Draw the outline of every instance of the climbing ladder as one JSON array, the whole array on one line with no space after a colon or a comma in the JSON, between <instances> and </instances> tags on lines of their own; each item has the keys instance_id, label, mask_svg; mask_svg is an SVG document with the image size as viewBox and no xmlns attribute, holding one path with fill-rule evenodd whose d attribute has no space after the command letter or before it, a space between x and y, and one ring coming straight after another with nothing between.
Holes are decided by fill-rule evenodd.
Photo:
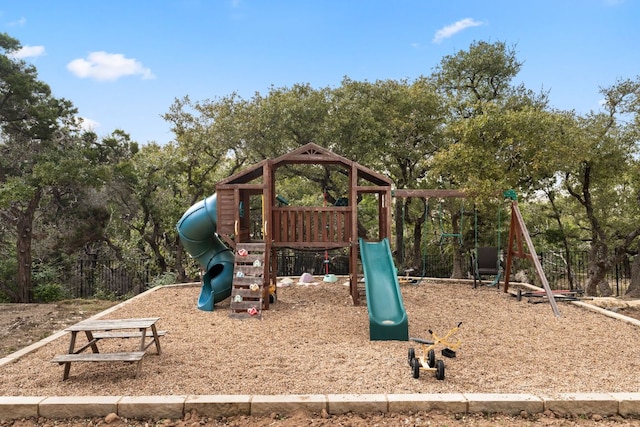
<instances>
[{"instance_id":1,"label":"climbing ladder","mask_svg":"<svg viewBox=\"0 0 640 427\"><path fill-rule=\"evenodd\" d=\"M263 300L263 296L265 288L264 278L265 264L265 243L238 243L236 247L234 273L232 288L230 307L231 312L230 316L234 318L262 318Z\"/></svg>"}]
</instances>

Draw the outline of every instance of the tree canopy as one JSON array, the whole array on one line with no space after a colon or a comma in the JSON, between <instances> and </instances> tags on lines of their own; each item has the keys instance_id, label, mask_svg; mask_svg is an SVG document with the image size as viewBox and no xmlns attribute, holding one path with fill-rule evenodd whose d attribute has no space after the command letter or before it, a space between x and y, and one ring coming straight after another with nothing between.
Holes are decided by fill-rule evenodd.
<instances>
[{"instance_id":1,"label":"tree canopy","mask_svg":"<svg viewBox=\"0 0 640 427\"><path fill-rule=\"evenodd\" d=\"M454 259L454 277L465 276L464 255L473 248L476 238L471 230L472 216L482 225L495 223L495 211L506 211L502 191L513 188L520 196L520 203L531 208L528 217L538 246L567 254L572 250L589 250L588 294L610 294L605 275L621 260L638 260L640 195L638 140L640 125L640 78L621 79L602 89L603 109L582 115L550 108L547 93L537 93L514 81L524 64L514 48L503 42L473 42L469 48L444 57L431 73L409 80L355 81L345 76L338 87L315 88L304 83L272 88L245 100L235 93L212 99L176 98L163 117L171 125L175 140L165 145L132 141L126 131L118 129L104 136L82 131L72 102L55 97L47 84L39 80L36 68L12 55L21 45L7 34L0 34L0 253L0 300L33 301L38 287L63 281L75 257L106 255L122 261L142 259L158 278L171 273L179 280L192 280L198 270L183 253L174 225L189 206L214 192L216 182L261 160L277 157L311 141L388 176L398 189L462 189L468 196L466 200L396 199L394 217L395 256L399 267L417 266L428 251L445 252ZM294 204L317 203L318 193L335 201L344 193L345 178L328 167L281 168L279 185ZM433 245L438 240L437 225L443 225L462 236L461 245ZM359 225L361 235L376 225L376 220L365 215ZM309 196L310 184L320 190ZM637 278L630 290L640 288Z\"/></svg>"}]
</instances>

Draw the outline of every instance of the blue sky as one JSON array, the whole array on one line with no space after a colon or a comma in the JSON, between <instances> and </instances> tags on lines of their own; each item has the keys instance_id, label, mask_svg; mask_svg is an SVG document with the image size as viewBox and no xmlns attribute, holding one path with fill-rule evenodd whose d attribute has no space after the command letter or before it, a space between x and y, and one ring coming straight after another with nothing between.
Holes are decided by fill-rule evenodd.
<instances>
[{"instance_id":1,"label":"blue sky","mask_svg":"<svg viewBox=\"0 0 640 427\"><path fill-rule=\"evenodd\" d=\"M265 95L271 86L286 87L305 82L316 88L337 87L345 75L353 80L413 79L430 74L443 57L467 49L473 41L504 42L514 47L524 66L516 81L535 91L549 90L552 107L585 113L599 108L599 87L613 85L618 78L634 78L640 75L640 24L640 0L162 0L120 0L98 1L76 0L0 0L0 30L19 40L24 48L20 56L37 67L40 79L51 86L54 96L71 100L88 125L101 137L121 128L142 144L153 141L163 144L173 139L169 125L161 117L175 100L186 95L195 101L219 98L235 92L249 100L257 91Z\"/></svg>"}]
</instances>

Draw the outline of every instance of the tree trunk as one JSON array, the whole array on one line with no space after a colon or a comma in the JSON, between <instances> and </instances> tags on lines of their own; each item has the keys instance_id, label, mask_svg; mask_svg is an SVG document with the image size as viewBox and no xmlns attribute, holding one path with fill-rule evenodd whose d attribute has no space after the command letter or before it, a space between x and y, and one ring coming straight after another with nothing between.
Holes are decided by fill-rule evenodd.
<instances>
[{"instance_id":1,"label":"tree trunk","mask_svg":"<svg viewBox=\"0 0 640 427\"><path fill-rule=\"evenodd\" d=\"M631 278L630 283L625 296L636 298L640 298L640 253L635 255L635 256L631 266Z\"/></svg>"},{"instance_id":2,"label":"tree trunk","mask_svg":"<svg viewBox=\"0 0 640 427\"><path fill-rule=\"evenodd\" d=\"M585 292L587 296L597 296L606 297L612 295L612 290L606 279L606 273L609 269L608 248L604 243L593 242L589 252L588 271L588 277Z\"/></svg>"},{"instance_id":3,"label":"tree trunk","mask_svg":"<svg viewBox=\"0 0 640 427\"><path fill-rule=\"evenodd\" d=\"M562 239L561 243L564 251L565 263L565 268L567 275L569 283L569 289L573 291L575 287L571 261L571 255L570 246L564 229L564 225L561 219L561 213L557 206L555 202L555 196L553 192L546 192L553 212L552 216L556 221Z\"/></svg>"},{"instance_id":4,"label":"tree trunk","mask_svg":"<svg viewBox=\"0 0 640 427\"><path fill-rule=\"evenodd\" d=\"M457 245L453 252L453 268L451 278L454 279L463 279L467 278L466 271L467 270L464 256L465 252L465 248L463 246Z\"/></svg>"},{"instance_id":5,"label":"tree trunk","mask_svg":"<svg viewBox=\"0 0 640 427\"><path fill-rule=\"evenodd\" d=\"M453 250L452 270L451 279L461 279L465 278L464 253L464 248L461 242L462 238L452 238ZM461 212L454 212L452 215L452 234L457 235L461 235L462 231L460 227L461 216Z\"/></svg>"},{"instance_id":6,"label":"tree trunk","mask_svg":"<svg viewBox=\"0 0 640 427\"><path fill-rule=\"evenodd\" d=\"M175 251L176 251L175 258L175 270L177 274L176 281L179 283L184 283L192 280L191 278L187 278L185 268L183 264L184 256L184 250L182 246L179 241L179 237L176 236L176 239L174 243Z\"/></svg>"},{"instance_id":7,"label":"tree trunk","mask_svg":"<svg viewBox=\"0 0 640 427\"><path fill-rule=\"evenodd\" d=\"M148 239L147 243L149 244L154 255L155 263L158 269L158 271L161 275L167 271L167 263L165 258L162 254L160 245L158 244L156 240L152 238L153 239Z\"/></svg>"},{"instance_id":8,"label":"tree trunk","mask_svg":"<svg viewBox=\"0 0 640 427\"><path fill-rule=\"evenodd\" d=\"M414 244L413 246L414 250L413 257L412 257L415 268L421 271L421 275L425 275L425 268L424 263L422 259L422 252L423 250L422 245L423 225L426 219L427 213L427 205L423 198L424 204L424 208L422 213L420 217L415 221L414 226Z\"/></svg>"},{"instance_id":9,"label":"tree trunk","mask_svg":"<svg viewBox=\"0 0 640 427\"><path fill-rule=\"evenodd\" d=\"M37 211L42 194L42 190L37 190L25 209L19 213L18 220L16 225L17 235L17 240L16 244L17 252L17 282L18 294L17 292L18 303L27 303L32 302L32 254L31 250L33 235L33 225L36 209Z\"/></svg>"}]
</instances>

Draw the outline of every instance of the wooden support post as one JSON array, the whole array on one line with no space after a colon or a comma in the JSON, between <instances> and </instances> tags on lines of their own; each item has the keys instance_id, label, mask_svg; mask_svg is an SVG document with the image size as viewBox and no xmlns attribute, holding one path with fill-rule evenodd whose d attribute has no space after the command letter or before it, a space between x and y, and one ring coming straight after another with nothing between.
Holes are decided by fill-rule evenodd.
<instances>
[{"instance_id":1,"label":"wooden support post","mask_svg":"<svg viewBox=\"0 0 640 427\"><path fill-rule=\"evenodd\" d=\"M543 286L553 311L557 318L561 316L552 291L534 247L530 236L518 207L517 201L513 200L511 208L512 212L507 250L507 265L505 271L505 277L504 292L508 292L509 277L511 269L512 258L514 255L521 258L529 258L533 262L537 275ZM529 253L525 253L522 244L523 237ZM518 250L514 250L514 243L516 244Z\"/></svg>"}]
</instances>

